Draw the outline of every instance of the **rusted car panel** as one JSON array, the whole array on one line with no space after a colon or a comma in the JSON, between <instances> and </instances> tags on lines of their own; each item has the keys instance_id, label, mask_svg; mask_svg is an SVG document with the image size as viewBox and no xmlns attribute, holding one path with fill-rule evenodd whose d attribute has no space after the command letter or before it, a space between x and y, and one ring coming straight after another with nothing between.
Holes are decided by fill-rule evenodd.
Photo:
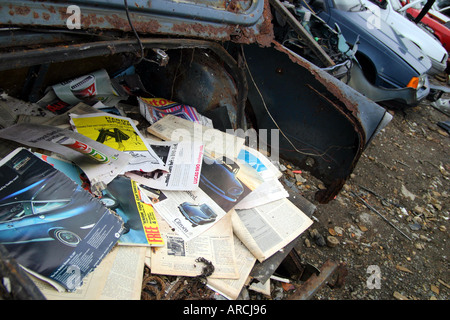
<instances>
[{"instance_id":1,"label":"rusted car panel","mask_svg":"<svg viewBox=\"0 0 450 320\"><path fill-rule=\"evenodd\" d=\"M224 1L190 0L178 1L154 0L150 1L138 0L131 1L115 0L107 0L85 1L76 0L68 2L52 1L0 1L0 24L19 27L28 26L48 27L83 31L88 30L93 31L115 30L132 31L127 16L127 10L137 32L143 34L172 35L219 40L240 39L244 41L254 41L264 28L264 1L258 0L234 0ZM81 15L77 22L77 13ZM79 27L75 24L79 22Z\"/></svg>"},{"instance_id":2,"label":"rusted car panel","mask_svg":"<svg viewBox=\"0 0 450 320\"><path fill-rule=\"evenodd\" d=\"M259 128L279 130L279 148L280 156L307 170L324 183L326 188L316 193L316 200L324 204L335 198L352 172L364 149L376 133L390 121L392 117L386 110L319 68L279 44L269 48L262 48L256 45L244 46L244 53L248 68L249 100L254 110ZM276 144L269 135L266 142L270 146Z\"/></svg>"},{"instance_id":3,"label":"rusted car panel","mask_svg":"<svg viewBox=\"0 0 450 320\"><path fill-rule=\"evenodd\" d=\"M81 30L69 30L66 25L68 4L59 2L11 1L0 1L0 24L9 28L0 32L0 37L9 43L0 47L0 88L15 97L34 102L40 98L47 86L103 68L112 74L132 65L136 65L136 69L147 89L157 95L197 107L199 112L212 118L215 127L222 129L246 129L251 125L258 129L279 129L280 146L279 155L309 171L323 182L327 189L318 191L317 200L325 204L337 195L353 170L364 149L377 132L389 122L391 117L386 110L319 68L281 45L274 40L269 1L235 1L215 2L181 1L180 6L186 10L183 16L180 8L174 9L171 1L128 1L131 19L140 37L140 42L132 34L122 1L74 1L81 9ZM164 50L169 58L167 64L156 64L139 59L141 43L147 59L152 60L156 49ZM202 26L197 28L178 29L181 23ZM43 39L42 43L30 41L32 45L26 46L27 39ZM163 33L181 36L176 38L162 37ZM159 23L158 28L151 29L151 21ZM30 25L47 28L31 29ZM250 118L251 109L255 115L254 119ZM217 39L231 41L218 43ZM264 143L275 144L270 139ZM119 15L122 21L116 24ZM230 10L232 2L236 8Z\"/></svg>"}]
</instances>

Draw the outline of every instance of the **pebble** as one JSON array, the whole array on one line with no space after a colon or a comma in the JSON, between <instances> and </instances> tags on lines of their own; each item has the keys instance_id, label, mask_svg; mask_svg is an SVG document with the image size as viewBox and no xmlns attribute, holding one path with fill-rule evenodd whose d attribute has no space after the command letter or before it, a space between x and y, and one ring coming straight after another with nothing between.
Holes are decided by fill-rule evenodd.
<instances>
[{"instance_id":1,"label":"pebble","mask_svg":"<svg viewBox=\"0 0 450 320\"><path fill-rule=\"evenodd\" d=\"M439 288L437 286L433 285L431 285L431 291L438 295L439 295Z\"/></svg>"},{"instance_id":2,"label":"pebble","mask_svg":"<svg viewBox=\"0 0 450 320\"><path fill-rule=\"evenodd\" d=\"M399 300L409 300L408 298L396 291L393 294L394 298L398 299Z\"/></svg>"},{"instance_id":3,"label":"pebble","mask_svg":"<svg viewBox=\"0 0 450 320\"><path fill-rule=\"evenodd\" d=\"M338 236L342 236L344 233L344 229L340 227L336 226L335 228L334 226L334 230Z\"/></svg>"},{"instance_id":4,"label":"pebble","mask_svg":"<svg viewBox=\"0 0 450 320\"><path fill-rule=\"evenodd\" d=\"M317 245L322 247L326 245L326 242L324 238L317 230L318 229L313 229L310 231L310 235L313 240L314 240Z\"/></svg>"},{"instance_id":5,"label":"pebble","mask_svg":"<svg viewBox=\"0 0 450 320\"><path fill-rule=\"evenodd\" d=\"M421 229L421 225L416 223L413 223L409 224L410 229L414 231L417 231Z\"/></svg>"},{"instance_id":6,"label":"pebble","mask_svg":"<svg viewBox=\"0 0 450 320\"><path fill-rule=\"evenodd\" d=\"M306 247L309 248L311 247L311 243L310 243L309 239L305 239L304 242Z\"/></svg>"},{"instance_id":7,"label":"pebble","mask_svg":"<svg viewBox=\"0 0 450 320\"><path fill-rule=\"evenodd\" d=\"M424 244L420 243L416 243L415 246L416 249L420 250L424 250L425 248Z\"/></svg>"}]
</instances>

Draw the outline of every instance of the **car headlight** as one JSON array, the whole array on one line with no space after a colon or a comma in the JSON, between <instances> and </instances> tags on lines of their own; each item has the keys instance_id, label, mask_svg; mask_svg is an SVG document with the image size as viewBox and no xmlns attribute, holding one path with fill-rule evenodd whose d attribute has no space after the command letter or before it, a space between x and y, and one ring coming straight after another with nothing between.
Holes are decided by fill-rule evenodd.
<instances>
[{"instance_id":1,"label":"car headlight","mask_svg":"<svg viewBox=\"0 0 450 320\"><path fill-rule=\"evenodd\" d=\"M426 82L426 79L427 75L425 74L418 77L412 77L407 86L408 87L410 87L416 89L416 90L424 86Z\"/></svg>"}]
</instances>

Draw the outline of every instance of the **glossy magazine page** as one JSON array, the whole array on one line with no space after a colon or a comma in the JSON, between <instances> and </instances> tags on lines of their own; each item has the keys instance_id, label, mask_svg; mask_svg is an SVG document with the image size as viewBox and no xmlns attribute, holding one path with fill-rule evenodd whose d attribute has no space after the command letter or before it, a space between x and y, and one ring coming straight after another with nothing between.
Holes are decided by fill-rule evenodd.
<instances>
[{"instance_id":1,"label":"glossy magazine page","mask_svg":"<svg viewBox=\"0 0 450 320\"><path fill-rule=\"evenodd\" d=\"M72 291L79 287L83 278L93 270L118 241L123 231L123 222L120 218L105 207L102 203L65 175L26 149L18 148L0 162L0 241L7 249L20 265L51 282L55 282L67 290Z\"/></svg>"}]
</instances>

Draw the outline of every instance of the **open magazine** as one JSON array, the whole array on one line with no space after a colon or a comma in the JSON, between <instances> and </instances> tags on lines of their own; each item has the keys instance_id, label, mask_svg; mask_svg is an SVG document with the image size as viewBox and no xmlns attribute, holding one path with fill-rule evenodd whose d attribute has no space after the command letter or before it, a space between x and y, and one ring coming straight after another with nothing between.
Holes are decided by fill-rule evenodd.
<instances>
[{"instance_id":1,"label":"open magazine","mask_svg":"<svg viewBox=\"0 0 450 320\"><path fill-rule=\"evenodd\" d=\"M100 199L105 206L116 213L123 219L125 230L118 243L124 245L143 246L163 246L163 241L159 231L158 222L154 214L151 200L147 195L142 193L136 182L123 176L117 176L113 181L108 184L107 188L103 191ZM82 170L72 163L53 157L37 153L34 154L51 165L56 169L62 172L80 186L89 191L89 185L84 178Z\"/></svg>"},{"instance_id":2,"label":"open magazine","mask_svg":"<svg viewBox=\"0 0 450 320\"><path fill-rule=\"evenodd\" d=\"M148 140L149 145L163 162L166 167L168 172L156 172L148 173L141 171L134 171L126 172L125 175L139 183L154 189L165 190L179 190L188 191L197 189L200 181L200 175L203 157L203 145L199 142L175 142L167 141L161 142Z\"/></svg>"},{"instance_id":3,"label":"open magazine","mask_svg":"<svg viewBox=\"0 0 450 320\"><path fill-rule=\"evenodd\" d=\"M135 170L146 172L152 172L156 170L167 170L161 160L156 154L143 137L135 125L132 119L107 113L95 113L93 114L86 114L82 115L70 114L70 122L75 131L83 135L112 148L126 153L131 156L131 160L122 173Z\"/></svg>"},{"instance_id":4,"label":"open magazine","mask_svg":"<svg viewBox=\"0 0 450 320\"><path fill-rule=\"evenodd\" d=\"M216 224L196 238L187 241L181 237L178 233L173 231L167 223L163 220L161 222L161 230L165 243L164 247L153 250L151 254L151 267L152 273L169 275L190 276L198 276L201 272L203 265L196 263L196 260L201 257L211 262L214 267L214 271L209 278L218 278L237 279L239 275L236 265L237 263L235 256L231 218L229 213Z\"/></svg>"},{"instance_id":5,"label":"open magazine","mask_svg":"<svg viewBox=\"0 0 450 320\"><path fill-rule=\"evenodd\" d=\"M232 216L233 226L233 230L237 236L260 262L262 262L287 245L305 231L313 222L299 209L288 199L284 198L266 204L249 209L241 210L235 210Z\"/></svg>"},{"instance_id":6,"label":"open magazine","mask_svg":"<svg viewBox=\"0 0 450 320\"><path fill-rule=\"evenodd\" d=\"M80 286L84 277L92 272L118 241L123 232L123 221L105 206L67 176L26 149L19 148L0 161L0 241L7 249L15 260L28 271L41 277L59 289L74 290Z\"/></svg>"},{"instance_id":7,"label":"open magazine","mask_svg":"<svg viewBox=\"0 0 450 320\"><path fill-rule=\"evenodd\" d=\"M143 199L144 194L142 194L136 182L124 176L118 176L111 182L103 192L101 200L109 209L114 210L117 214L121 216L124 222L124 232L119 241L120 245L147 246L163 246L163 241L159 229L159 225L152 206Z\"/></svg>"}]
</instances>

